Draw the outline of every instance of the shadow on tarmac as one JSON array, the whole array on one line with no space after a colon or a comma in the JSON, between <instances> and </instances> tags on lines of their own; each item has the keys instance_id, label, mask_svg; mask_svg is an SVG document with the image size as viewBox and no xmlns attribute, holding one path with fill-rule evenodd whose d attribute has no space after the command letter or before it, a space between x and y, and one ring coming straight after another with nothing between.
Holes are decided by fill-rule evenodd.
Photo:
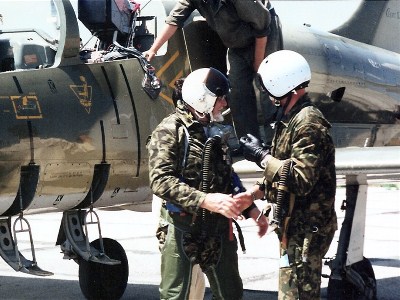
<instances>
[{"instance_id":1,"label":"shadow on tarmac","mask_svg":"<svg viewBox=\"0 0 400 300\"><path fill-rule=\"evenodd\" d=\"M33 277L24 277L0 276L0 291L1 299L14 300L32 299L49 300L61 299L66 300L73 299L75 300L86 299L80 291L79 282L74 280L67 280L49 279ZM121 300L159 300L158 288L158 285L132 284L128 284L125 292ZM400 276L396 277L391 277L377 280L378 299L385 300L398 299L393 292L392 287L398 284ZM273 291L265 291L245 289L243 300L277 300L277 292ZM212 297L211 290L207 287L204 300L211 300ZM326 299L327 292L327 288L321 288L321 299Z\"/></svg>"},{"instance_id":2,"label":"shadow on tarmac","mask_svg":"<svg viewBox=\"0 0 400 300\"><path fill-rule=\"evenodd\" d=\"M396 259L392 259L374 258L368 258L373 266L377 266L388 267L400 268L400 260Z\"/></svg>"},{"instance_id":3,"label":"shadow on tarmac","mask_svg":"<svg viewBox=\"0 0 400 300\"><path fill-rule=\"evenodd\" d=\"M81 292L78 281L72 280L44 279L46 278L27 277L0 276L0 291L1 299L14 300L32 299L49 300L61 299L66 300L80 300L85 298ZM129 283L121 300L159 300L158 285L130 284ZM277 299L277 292L250 290L246 289L244 292L244 300L262 300ZM210 289L206 287L205 300L212 300L212 294Z\"/></svg>"},{"instance_id":4,"label":"shadow on tarmac","mask_svg":"<svg viewBox=\"0 0 400 300\"><path fill-rule=\"evenodd\" d=\"M254 290L244 289L243 298L243 300L276 300L278 295L277 296L277 292L266 291ZM212 299L212 295L211 291L208 287L206 290L205 296L204 300L210 300Z\"/></svg>"}]
</instances>

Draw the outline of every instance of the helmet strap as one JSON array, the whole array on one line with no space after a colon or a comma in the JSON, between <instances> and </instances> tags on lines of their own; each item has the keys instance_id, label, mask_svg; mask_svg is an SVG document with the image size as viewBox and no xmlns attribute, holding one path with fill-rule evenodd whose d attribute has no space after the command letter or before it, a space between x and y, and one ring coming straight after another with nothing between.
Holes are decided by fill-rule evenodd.
<instances>
[{"instance_id":1,"label":"helmet strap","mask_svg":"<svg viewBox=\"0 0 400 300\"><path fill-rule=\"evenodd\" d=\"M284 105L283 109L282 116L284 115L286 110L288 106L291 101L293 94L293 92L291 92L288 96L288 97L285 104Z\"/></svg>"},{"instance_id":2,"label":"helmet strap","mask_svg":"<svg viewBox=\"0 0 400 300\"><path fill-rule=\"evenodd\" d=\"M277 122L281 121L288 106L292 98L293 94L294 93L290 92L287 97L284 106L281 105L281 100L283 99L274 99L275 101L275 105L277 108L277 109L272 119L273 121Z\"/></svg>"},{"instance_id":3,"label":"helmet strap","mask_svg":"<svg viewBox=\"0 0 400 300\"><path fill-rule=\"evenodd\" d=\"M199 121L201 123L206 123L206 124L210 123L210 115L206 113L201 113L195 110L193 110L194 115L198 122Z\"/></svg>"}]
</instances>

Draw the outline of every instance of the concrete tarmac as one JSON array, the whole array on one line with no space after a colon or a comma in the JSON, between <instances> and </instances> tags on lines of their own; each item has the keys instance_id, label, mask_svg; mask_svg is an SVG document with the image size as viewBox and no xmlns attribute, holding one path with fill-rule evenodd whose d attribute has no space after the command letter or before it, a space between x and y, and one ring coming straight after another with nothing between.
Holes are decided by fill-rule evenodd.
<instances>
[{"instance_id":1,"label":"concrete tarmac","mask_svg":"<svg viewBox=\"0 0 400 300\"><path fill-rule=\"evenodd\" d=\"M63 260L59 248L55 243L61 219L61 213L51 213L26 216L32 227L37 259L39 267L54 273L52 277L37 277L13 271L2 259L0 263L0 299L53 299L74 300L85 299L80 290L78 278L78 266L73 260ZM107 211L99 210L98 214L100 218L103 237L114 238L125 248L129 262L129 279L127 288L122 299L159 300L158 287L160 280L160 255L154 234L157 222L157 215L149 212L145 213L126 211ZM368 193L364 254L371 261L377 281L378 300L400 299L400 217L400 190L370 186ZM239 264L245 290L244 300L277 299L278 271L278 241L274 233L261 238L257 237L257 228L251 219L240 222L244 234L247 251L244 255L239 249ZM340 227L345 213L340 210L341 200L345 199L345 189L338 188L336 201ZM18 238L19 250L30 259L28 237L20 234ZM339 230L327 255L333 257L336 252ZM328 279L322 278L322 299L326 298ZM205 299L211 299L211 293L207 287ZM331 271L325 265L323 272L328 275ZM89 237L95 239L95 235L90 232Z\"/></svg>"}]
</instances>

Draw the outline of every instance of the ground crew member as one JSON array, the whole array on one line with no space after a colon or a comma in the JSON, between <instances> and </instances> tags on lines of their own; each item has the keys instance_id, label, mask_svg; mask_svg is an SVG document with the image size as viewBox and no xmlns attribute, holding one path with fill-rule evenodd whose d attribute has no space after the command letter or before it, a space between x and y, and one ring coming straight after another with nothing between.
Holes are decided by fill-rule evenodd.
<instances>
[{"instance_id":1,"label":"ground crew member","mask_svg":"<svg viewBox=\"0 0 400 300\"><path fill-rule=\"evenodd\" d=\"M320 291L322 260L330 245L337 227L337 221L334 206L336 187L335 158L335 150L329 131L331 126L320 111L312 104L306 90L311 78L311 73L309 65L303 56L293 51L283 50L270 55L261 63L258 73L259 82L264 92L268 93L279 109L276 118L276 130L271 148L267 149L254 137L250 135L241 138L245 159L258 163L264 170L264 179L250 190L237 196L239 199L264 198L273 203L277 203L272 224L278 226L276 230L281 244L281 260L278 299L320 299Z\"/></svg>"},{"instance_id":2,"label":"ground crew member","mask_svg":"<svg viewBox=\"0 0 400 300\"><path fill-rule=\"evenodd\" d=\"M231 89L229 97L229 105L231 109L237 137L250 133L257 137L260 137L259 127L257 119L257 105L253 82L254 76L261 62L266 55L266 47L272 18L277 18L276 14L269 1L254 0L242 0L238 1L228 0L179 0L166 19L166 25L149 50L143 53L149 61L154 57L161 46L175 33L177 29L182 27L193 11L197 9L200 14L204 17L211 29L215 30L223 43L228 50L227 54L229 79ZM273 19L274 33L276 33L277 21ZM276 48L280 46L271 43L271 47ZM266 106L270 107L269 102L264 100Z\"/></svg>"},{"instance_id":3,"label":"ground crew member","mask_svg":"<svg viewBox=\"0 0 400 300\"><path fill-rule=\"evenodd\" d=\"M229 91L229 85L226 77L215 68L203 68L190 73L182 85L182 101L178 101L175 113L165 118L152 133L148 146L149 154L149 167L150 185L155 195L163 199L163 206L169 226L165 242L162 248L160 294L162 299L190 299L190 283L193 266L198 263L208 278L214 299L242 299L243 287L238 268L237 243L232 231L231 219L239 217L244 209L248 208L245 212L255 220L260 212L249 199L237 200L232 198L232 183L230 179L233 174L229 151L226 145L226 137L212 125L223 120L222 112L227 107L226 96ZM261 218L258 222L260 236L266 233L267 227L266 218Z\"/></svg>"}]
</instances>

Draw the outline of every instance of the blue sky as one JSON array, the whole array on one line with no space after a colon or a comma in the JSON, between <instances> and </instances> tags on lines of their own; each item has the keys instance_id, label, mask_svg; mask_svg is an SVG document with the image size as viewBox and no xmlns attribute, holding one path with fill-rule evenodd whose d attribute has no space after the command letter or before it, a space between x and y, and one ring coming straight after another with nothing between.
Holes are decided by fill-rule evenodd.
<instances>
[{"instance_id":1,"label":"blue sky","mask_svg":"<svg viewBox=\"0 0 400 300\"><path fill-rule=\"evenodd\" d=\"M281 20L282 24L289 23L301 25L304 23L311 24L312 26L322 30L329 30L334 28L348 20L360 4L361 0L347 0L335 1L337 0L323 1L318 0L310 1L277 1L271 0L271 2L274 6Z\"/></svg>"}]
</instances>

